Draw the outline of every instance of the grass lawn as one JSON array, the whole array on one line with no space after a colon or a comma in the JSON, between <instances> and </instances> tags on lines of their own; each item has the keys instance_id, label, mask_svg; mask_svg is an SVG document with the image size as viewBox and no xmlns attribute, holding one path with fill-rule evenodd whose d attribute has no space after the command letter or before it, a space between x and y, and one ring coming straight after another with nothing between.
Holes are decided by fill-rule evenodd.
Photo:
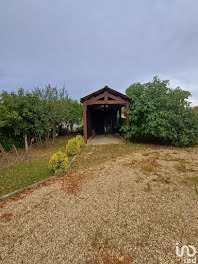
<instances>
[{"instance_id":1,"label":"grass lawn","mask_svg":"<svg viewBox=\"0 0 198 264\"><path fill-rule=\"evenodd\" d=\"M33 150L32 157L33 155L33 159L29 161L24 161L16 164L12 166L6 168L0 169L0 196L1 196L14 191L32 184L53 175L52 171L48 167L48 162L51 156L56 152L60 150L64 151L67 141L70 136L66 137L62 136L57 138L56 142L56 146L52 146L48 148L44 149ZM31 158L31 152L30 155Z\"/></svg>"}]
</instances>

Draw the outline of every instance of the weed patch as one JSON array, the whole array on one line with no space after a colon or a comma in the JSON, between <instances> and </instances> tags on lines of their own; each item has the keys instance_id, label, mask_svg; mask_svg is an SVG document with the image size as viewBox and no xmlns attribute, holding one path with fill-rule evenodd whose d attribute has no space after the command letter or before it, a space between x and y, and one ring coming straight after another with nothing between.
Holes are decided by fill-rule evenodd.
<instances>
[{"instance_id":1,"label":"weed patch","mask_svg":"<svg viewBox=\"0 0 198 264\"><path fill-rule=\"evenodd\" d=\"M62 183L62 187L67 193L72 194L76 194L80 191L83 184L86 180L92 176L92 174L80 173L69 173L62 177L61 179Z\"/></svg>"},{"instance_id":2,"label":"weed patch","mask_svg":"<svg viewBox=\"0 0 198 264\"><path fill-rule=\"evenodd\" d=\"M147 183L146 187L144 189L145 192L150 192L151 191L151 187L150 183Z\"/></svg>"}]
</instances>

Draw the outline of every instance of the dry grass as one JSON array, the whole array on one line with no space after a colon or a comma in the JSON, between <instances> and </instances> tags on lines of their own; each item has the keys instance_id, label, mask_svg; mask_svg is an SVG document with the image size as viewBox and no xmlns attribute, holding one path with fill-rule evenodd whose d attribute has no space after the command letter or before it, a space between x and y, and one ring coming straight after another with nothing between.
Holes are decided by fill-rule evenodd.
<instances>
[{"instance_id":1,"label":"dry grass","mask_svg":"<svg viewBox=\"0 0 198 264\"><path fill-rule=\"evenodd\" d=\"M137 150L142 151L147 148L147 146L143 144L142 145L138 144L132 144L134 145L128 144L113 144L111 145L94 145L96 146L86 145L84 148L78 156L76 160L74 165L71 167L71 171L73 172L88 169L95 166L99 165L108 160L115 160L119 157L121 157L130 153Z\"/></svg>"},{"instance_id":2,"label":"dry grass","mask_svg":"<svg viewBox=\"0 0 198 264\"><path fill-rule=\"evenodd\" d=\"M49 158L53 153L59 150L63 151L68 140L74 136L73 134L70 134L66 136L60 136L56 138L56 141L54 145L51 139L46 145L46 142L42 142L42 144L36 144L29 147L29 151L30 152L26 153L25 149L22 148L17 150L13 149L8 152L4 152L4 154L0 156L0 167L1 169L9 167L18 164L22 162L29 162L41 159Z\"/></svg>"},{"instance_id":3,"label":"dry grass","mask_svg":"<svg viewBox=\"0 0 198 264\"><path fill-rule=\"evenodd\" d=\"M8 213L3 213L5 214L1 215L0 220L4 222L8 222L12 219L13 215L13 213L11 212L6 212Z\"/></svg>"},{"instance_id":4,"label":"dry grass","mask_svg":"<svg viewBox=\"0 0 198 264\"><path fill-rule=\"evenodd\" d=\"M99 245L99 249L100 250L96 251L95 255L101 256L100 257L98 260L94 258L94 259L87 260L85 264L102 264L100 263L107 264L133 264L132 259L131 257L127 256L124 255L124 252L121 252L121 254L115 255L113 254L115 253L109 253L104 250L101 250L101 248Z\"/></svg>"},{"instance_id":5,"label":"dry grass","mask_svg":"<svg viewBox=\"0 0 198 264\"><path fill-rule=\"evenodd\" d=\"M65 191L70 194L75 194L75 195L81 190L83 183L87 180L92 177L92 174L82 173L68 173L63 177L61 178L62 186Z\"/></svg>"},{"instance_id":6,"label":"dry grass","mask_svg":"<svg viewBox=\"0 0 198 264\"><path fill-rule=\"evenodd\" d=\"M151 156L152 157L139 159L134 159L130 162L124 163L121 165L126 166L127 166L133 169L137 169L143 171L141 172L145 174L152 173L156 173L156 175L161 167L161 165L158 161L159 157L155 156ZM144 153L142 153L142 156L145 156ZM147 154L146 156L149 156L147 152Z\"/></svg>"}]
</instances>

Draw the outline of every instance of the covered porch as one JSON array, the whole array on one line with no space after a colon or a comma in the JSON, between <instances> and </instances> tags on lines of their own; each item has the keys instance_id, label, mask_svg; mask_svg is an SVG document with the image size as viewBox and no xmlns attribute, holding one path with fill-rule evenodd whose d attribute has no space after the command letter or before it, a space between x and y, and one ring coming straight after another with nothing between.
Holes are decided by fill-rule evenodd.
<instances>
[{"instance_id":1,"label":"covered porch","mask_svg":"<svg viewBox=\"0 0 198 264\"><path fill-rule=\"evenodd\" d=\"M85 144L89 138L101 135L106 135L118 133L118 129L121 125L122 115L122 110L123 106L126 110L125 113L126 125L129 126L129 117L128 115L130 99L127 96L105 86L104 88L82 98L80 99L83 104L83 128Z\"/></svg>"}]
</instances>

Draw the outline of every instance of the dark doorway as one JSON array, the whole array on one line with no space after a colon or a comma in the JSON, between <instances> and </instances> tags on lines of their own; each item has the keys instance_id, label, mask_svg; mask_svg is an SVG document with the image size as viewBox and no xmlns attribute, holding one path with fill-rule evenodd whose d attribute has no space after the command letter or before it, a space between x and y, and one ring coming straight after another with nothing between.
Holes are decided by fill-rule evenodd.
<instances>
[{"instance_id":1,"label":"dark doorway","mask_svg":"<svg viewBox=\"0 0 198 264\"><path fill-rule=\"evenodd\" d=\"M94 105L88 106L88 109L86 110L91 112L91 121L92 135L106 134L118 132L115 130L117 130L119 122L118 115L118 110L120 109L120 105L119 107L116 105L109 105L105 104L107 105L100 105L96 106Z\"/></svg>"}]
</instances>

